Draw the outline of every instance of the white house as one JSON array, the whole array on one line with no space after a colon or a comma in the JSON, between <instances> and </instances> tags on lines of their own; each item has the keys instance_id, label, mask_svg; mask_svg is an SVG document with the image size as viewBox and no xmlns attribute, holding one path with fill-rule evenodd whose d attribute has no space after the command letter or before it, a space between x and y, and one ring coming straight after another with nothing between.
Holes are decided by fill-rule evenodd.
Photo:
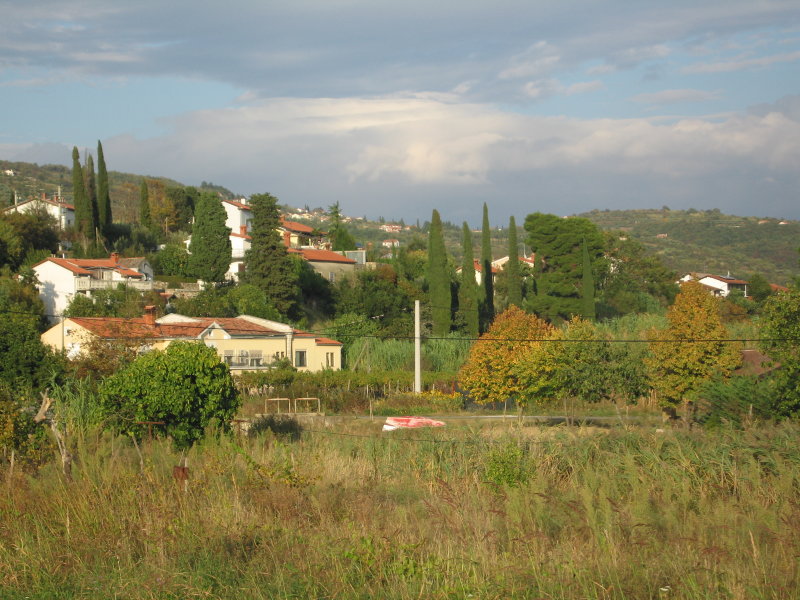
<instances>
[{"instance_id":1,"label":"white house","mask_svg":"<svg viewBox=\"0 0 800 600\"><path fill-rule=\"evenodd\" d=\"M75 215L74 206L63 201L57 196L49 198L43 193L41 197L22 201L3 209L4 214L13 212L26 213L41 211L45 211L54 218L61 230L65 229L73 225L75 221Z\"/></svg>"},{"instance_id":2,"label":"white house","mask_svg":"<svg viewBox=\"0 0 800 600\"><path fill-rule=\"evenodd\" d=\"M69 259L50 257L32 266L38 281L38 289L49 319L53 322L58 321L61 315L76 294L83 294L90 296L95 290L114 289L121 284L140 291L153 290L153 269L144 257L122 258L116 253L112 253L108 259Z\"/></svg>"},{"instance_id":3,"label":"white house","mask_svg":"<svg viewBox=\"0 0 800 600\"><path fill-rule=\"evenodd\" d=\"M727 297L732 291L741 291L746 297L748 294L747 286L749 282L731 277L729 273L726 277L702 273L689 273L681 278L678 282L696 281L708 288L713 295L721 297Z\"/></svg>"}]
</instances>

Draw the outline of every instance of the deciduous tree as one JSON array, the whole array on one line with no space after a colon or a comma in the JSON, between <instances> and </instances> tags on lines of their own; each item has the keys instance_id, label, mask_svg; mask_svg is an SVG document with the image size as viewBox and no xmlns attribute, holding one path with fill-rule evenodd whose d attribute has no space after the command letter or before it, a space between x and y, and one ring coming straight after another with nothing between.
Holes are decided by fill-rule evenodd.
<instances>
[{"instance_id":1,"label":"deciduous tree","mask_svg":"<svg viewBox=\"0 0 800 600\"><path fill-rule=\"evenodd\" d=\"M800 290L794 289L775 293L765 301L762 309L761 326L762 348L775 362L778 368L773 372L778 392L775 410L778 416L800 416L800 343Z\"/></svg>"},{"instance_id":2,"label":"deciduous tree","mask_svg":"<svg viewBox=\"0 0 800 600\"><path fill-rule=\"evenodd\" d=\"M690 401L692 393L704 382L716 375L726 376L741 362L740 344L727 342L728 335L719 315L719 300L713 296L698 282L688 282L681 285L681 290L667 313L668 325L666 329L652 332L653 341L650 345L651 356L645 358L645 364L649 368L651 384L658 393L660 403L665 414L674 419L677 415L677 408L686 401Z\"/></svg>"}]
</instances>

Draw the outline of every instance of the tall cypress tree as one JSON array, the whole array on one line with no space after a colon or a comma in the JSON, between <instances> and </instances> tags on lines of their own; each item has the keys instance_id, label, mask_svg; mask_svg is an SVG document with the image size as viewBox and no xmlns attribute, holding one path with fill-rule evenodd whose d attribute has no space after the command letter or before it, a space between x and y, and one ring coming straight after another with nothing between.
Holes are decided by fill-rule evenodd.
<instances>
[{"instance_id":1,"label":"tall cypress tree","mask_svg":"<svg viewBox=\"0 0 800 600\"><path fill-rule=\"evenodd\" d=\"M84 175L86 194L91 211L92 217L91 233L89 235L90 239L97 240L98 218L97 193L96 186L96 181L93 158L90 153L86 160Z\"/></svg>"},{"instance_id":2,"label":"tall cypress tree","mask_svg":"<svg viewBox=\"0 0 800 600\"><path fill-rule=\"evenodd\" d=\"M98 221L101 231L105 231L107 227L111 225L112 219L110 196L109 192L108 175L101 142L98 139L97 152L98 156L97 171L97 193Z\"/></svg>"},{"instance_id":3,"label":"tall cypress tree","mask_svg":"<svg viewBox=\"0 0 800 600\"><path fill-rule=\"evenodd\" d=\"M581 295L582 305L582 316L586 319L591 320L595 320L595 299L594 280L592 272L592 267L588 249L587 241L583 237L582 246L582 291Z\"/></svg>"},{"instance_id":4,"label":"tall cypress tree","mask_svg":"<svg viewBox=\"0 0 800 600\"><path fill-rule=\"evenodd\" d=\"M151 226L149 195L148 187L146 180L143 179L141 183L140 190L139 218L139 222L141 226L148 228Z\"/></svg>"},{"instance_id":5,"label":"tall cypress tree","mask_svg":"<svg viewBox=\"0 0 800 600\"><path fill-rule=\"evenodd\" d=\"M251 231L251 247L245 254L245 262L246 270L243 278L246 283L250 283L262 289L273 304L282 315L290 315L295 309L299 292L297 272L278 231L280 220L277 199L270 194L257 194L249 198L253 216Z\"/></svg>"},{"instance_id":6,"label":"tall cypress tree","mask_svg":"<svg viewBox=\"0 0 800 600\"><path fill-rule=\"evenodd\" d=\"M73 195L73 202L75 213L75 221L77 230L88 237L93 230L93 223L91 207L88 200L84 183L83 171L80 162L80 156L77 147L73 147L72 155L73 163L72 173Z\"/></svg>"},{"instance_id":7,"label":"tall cypress tree","mask_svg":"<svg viewBox=\"0 0 800 600\"><path fill-rule=\"evenodd\" d=\"M451 308L452 302L450 280L447 270L447 257L444 242L441 219L438 211L434 209L429 230L427 278L432 318L432 332L434 336L442 337L448 334L451 328Z\"/></svg>"},{"instance_id":8,"label":"tall cypress tree","mask_svg":"<svg viewBox=\"0 0 800 600\"><path fill-rule=\"evenodd\" d=\"M459 303L459 316L468 337L477 338L479 331L479 313L478 288L475 277L474 258L472 235L468 225L465 221L463 227L463 260L458 299Z\"/></svg>"},{"instance_id":9,"label":"tall cypress tree","mask_svg":"<svg viewBox=\"0 0 800 600\"><path fill-rule=\"evenodd\" d=\"M190 254L188 266L191 275L205 281L214 282L224 281L226 273L230 267L232 252L230 238L230 230L226 225L226 211L217 197L212 193L205 192L200 195L198 203L195 209L195 217L189 249Z\"/></svg>"},{"instance_id":10,"label":"tall cypress tree","mask_svg":"<svg viewBox=\"0 0 800 600\"><path fill-rule=\"evenodd\" d=\"M514 216L511 216L509 223L509 260L506 266L506 271L508 292L508 306L514 305L518 307L522 307L522 278L520 274L517 235L517 230Z\"/></svg>"},{"instance_id":11,"label":"tall cypress tree","mask_svg":"<svg viewBox=\"0 0 800 600\"><path fill-rule=\"evenodd\" d=\"M491 232L489 223L488 208L485 202L483 208L482 237L481 267L482 275L482 299L483 303L482 312L482 327L484 331L488 328L494 318L494 283L492 273L492 261Z\"/></svg>"}]
</instances>

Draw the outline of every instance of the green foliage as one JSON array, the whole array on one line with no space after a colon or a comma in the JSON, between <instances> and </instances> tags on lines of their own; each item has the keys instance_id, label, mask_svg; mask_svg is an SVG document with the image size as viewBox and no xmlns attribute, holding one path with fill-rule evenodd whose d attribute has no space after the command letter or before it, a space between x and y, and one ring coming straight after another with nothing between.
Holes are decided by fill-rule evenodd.
<instances>
[{"instance_id":1,"label":"green foliage","mask_svg":"<svg viewBox=\"0 0 800 600\"><path fill-rule=\"evenodd\" d=\"M139 209L139 224L146 228L150 228L152 225L150 211L149 191L147 183L145 179L142 179L140 186Z\"/></svg>"},{"instance_id":2,"label":"green foliage","mask_svg":"<svg viewBox=\"0 0 800 600\"><path fill-rule=\"evenodd\" d=\"M413 335L412 313L414 294L419 294L418 290L399 278L391 265L379 264L375 270L361 271L353 278L343 279L335 284L335 295L338 314L358 314L370 318L374 318L379 325L379 334L387 336L393 335L402 336Z\"/></svg>"},{"instance_id":3,"label":"green foliage","mask_svg":"<svg viewBox=\"0 0 800 600\"><path fill-rule=\"evenodd\" d=\"M17 270L22 264L31 264L33 258L44 255L49 256L58 251L59 237L54 219L45 211L34 211L27 213L11 213L0 215L0 267L8 265L12 270Z\"/></svg>"},{"instance_id":4,"label":"green foliage","mask_svg":"<svg viewBox=\"0 0 800 600\"><path fill-rule=\"evenodd\" d=\"M75 294L64 311L64 315L68 317L114 317L131 318L140 317L143 313L144 306L149 304L164 305L163 301L157 294L151 293L144 295L136 290L126 288L121 282L117 289L106 289L96 290L89 296L82 294Z\"/></svg>"},{"instance_id":5,"label":"green foliage","mask_svg":"<svg viewBox=\"0 0 800 600\"><path fill-rule=\"evenodd\" d=\"M277 205L277 198L269 194L255 194L249 199L253 215L251 234L251 248L246 252L245 259L246 270L242 281L255 285L264 291L272 304L283 315L290 315L294 313L299 292L296 273L286 248L278 232L279 216Z\"/></svg>"},{"instance_id":6,"label":"green foliage","mask_svg":"<svg viewBox=\"0 0 800 600\"><path fill-rule=\"evenodd\" d=\"M83 173L80 163L80 155L77 147L73 147L72 156L73 164L72 169L73 203L75 210L75 220L77 231L87 237L93 238L94 226L94 218L91 205L85 187Z\"/></svg>"},{"instance_id":7,"label":"green foliage","mask_svg":"<svg viewBox=\"0 0 800 600\"><path fill-rule=\"evenodd\" d=\"M528 234L528 242L536 256L536 294L528 298L527 305L530 310L550 320L568 319L583 312L582 287L584 269L582 257L584 240L592 274L596 282L608 269L604 256L603 235L590 220L579 218L561 218L551 214L533 213L526 218L525 227Z\"/></svg>"},{"instance_id":8,"label":"green foliage","mask_svg":"<svg viewBox=\"0 0 800 600\"><path fill-rule=\"evenodd\" d=\"M87 157L84 169L84 181L86 193L90 207L92 218L93 229L91 237L96 237L99 226L99 211L97 203L97 191L96 180L93 157L90 153Z\"/></svg>"},{"instance_id":9,"label":"green foliage","mask_svg":"<svg viewBox=\"0 0 800 600\"><path fill-rule=\"evenodd\" d=\"M0 381L0 454L10 462L12 451L15 463L20 465L27 470L32 470L40 466L52 458L53 445L47 436L46 430L33 422L34 409L34 399L20 395L19 391L13 389L4 383Z\"/></svg>"},{"instance_id":10,"label":"green foliage","mask_svg":"<svg viewBox=\"0 0 800 600\"><path fill-rule=\"evenodd\" d=\"M529 464L523 448L518 441L509 440L502 444L497 444L490 448L484 460L484 477L487 482L496 486L518 487L525 484L530 476Z\"/></svg>"},{"instance_id":11,"label":"green foliage","mask_svg":"<svg viewBox=\"0 0 800 600\"><path fill-rule=\"evenodd\" d=\"M329 213L331 225L329 232L329 238L332 250L336 251L355 250L356 246L354 239L342 222L340 209L338 201L329 207Z\"/></svg>"},{"instance_id":12,"label":"green foliage","mask_svg":"<svg viewBox=\"0 0 800 600\"><path fill-rule=\"evenodd\" d=\"M370 371L413 370L414 358L414 350L413 343L403 340L381 340L373 338L359 338L352 341L348 353L348 365L351 370L368 372Z\"/></svg>"},{"instance_id":13,"label":"green foliage","mask_svg":"<svg viewBox=\"0 0 800 600\"><path fill-rule=\"evenodd\" d=\"M372 319L360 313L348 312L336 317L332 323L322 329L323 334L342 343L342 354L343 366L350 367L356 356L353 352L354 344L359 340L375 336L378 332L379 326L376 319Z\"/></svg>"},{"instance_id":14,"label":"green foliage","mask_svg":"<svg viewBox=\"0 0 800 600\"><path fill-rule=\"evenodd\" d=\"M226 365L221 362L215 350L200 343L174 342L163 351L152 351L141 356L128 367L107 379L101 388L104 414L122 431L140 437L148 429L135 423L145 421L162 421L164 426L154 426L154 432L163 433L171 437L177 449L187 449L203 437L206 428L213 423L221 429L227 431L240 403L233 379Z\"/></svg>"},{"instance_id":15,"label":"green foliage","mask_svg":"<svg viewBox=\"0 0 800 600\"><path fill-rule=\"evenodd\" d=\"M252 284L241 284L237 285L225 285L207 288L192 297L174 299L171 304L175 312L189 316L200 317L234 317L244 314L272 320L280 320L280 315L262 289Z\"/></svg>"},{"instance_id":16,"label":"green foliage","mask_svg":"<svg viewBox=\"0 0 800 600\"><path fill-rule=\"evenodd\" d=\"M765 353L780 366L774 374L779 400L776 407L777 414L781 416L800 416L800 346L797 341L800 337L800 290L792 289L786 292L779 292L767 299L762 308L761 327L762 347Z\"/></svg>"},{"instance_id":17,"label":"green foliage","mask_svg":"<svg viewBox=\"0 0 800 600\"><path fill-rule=\"evenodd\" d=\"M596 315L595 302L595 290L594 279L592 273L592 268L587 245L585 238L582 244L582 281L581 290L582 312L583 319L594 320Z\"/></svg>"},{"instance_id":18,"label":"green foliage","mask_svg":"<svg viewBox=\"0 0 800 600\"><path fill-rule=\"evenodd\" d=\"M518 247L517 228L514 216L511 216L509 223L509 245L508 252L509 260L505 267L506 275L507 306L514 305L522 308L522 295L523 285L522 276L520 270L519 251Z\"/></svg>"},{"instance_id":19,"label":"green foliage","mask_svg":"<svg viewBox=\"0 0 800 600\"><path fill-rule=\"evenodd\" d=\"M428 262L426 275L428 287L432 319L432 335L439 337L447 335L451 328L451 318L452 300L450 283L451 279L447 264L447 257L442 234L442 223L438 212L434 208L429 232L428 251Z\"/></svg>"},{"instance_id":20,"label":"green foliage","mask_svg":"<svg viewBox=\"0 0 800 600\"><path fill-rule=\"evenodd\" d=\"M98 157L97 172L97 196L98 218L100 228L104 231L113 222L109 189L108 176L102 145L98 139L97 152Z\"/></svg>"},{"instance_id":21,"label":"green foliage","mask_svg":"<svg viewBox=\"0 0 800 600\"><path fill-rule=\"evenodd\" d=\"M484 202L483 207L482 232L481 261L482 280L481 278L482 294L480 294L481 304L481 330L485 331L493 321L495 314L494 280L491 267L492 260L491 231L488 213L488 206Z\"/></svg>"},{"instance_id":22,"label":"green foliage","mask_svg":"<svg viewBox=\"0 0 800 600\"><path fill-rule=\"evenodd\" d=\"M777 392L776 381L771 378L759 378L751 376L735 376L728 378L716 377L701 384L694 393L696 408L695 421L709 428L731 425L737 427L749 426L785 416L776 410L780 401Z\"/></svg>"},{"instance_id":23,"label":"green foliage","mask_svg":"<svg viewBox=\"0 0 800 600\"><path fill-rule=\"evenodd\" d=\"M297 256L291 256L297 278L299 290L299 300L303 315L310 321L315 321L331 317L335 311L334 289L330 282L312 267L309 262Z\"/></svg>"},{"instance_id":24,"label":"green foliage","mask_svg":"<svg viewBox=\"0 0 800 600\"><path fill-rule=\"evenodd\" d=\"M151 263L156 274L160 275L177 276L184 277L188 276L189 253L185 245L181 243L168 243L163 248L153 255Z\"/></svg>"},{"instance_id":25,"label":"green foliage","mask_svg":"<svg viewBox=\"0 0 800 600\"><path fill-rule=\"evenodd\" d=\"M470 340L461 339L459 333L453 332L445 338L438 338L423 340L422 347L422 365L424 370L436 373L451 373L456 372L463 366L469 355L472 343Z\"/></svg>"},{"instance_id":26,"label":"green foliage","mask_svg":"<svg viewBox=\"0 0 800 600\"><path fill-rule=\"evenodd\" d=\"M220 282L224 280L231 263L231 244L229 236L230 230L226 225L226 212L218 198L211 193L204 193L200 197L198 202L189 250L188 270L191 275L207 282Z\"/></svg>"},{"instance_id":27,"label":"green foliage","mask_svg":"<svg viewBox=\"0 0 800 600\"><path fill-rule=\"evenodd\" d=\"M477 338L479 331L479 291L475 277L474 258L471 232L466 222L463 222L463 258L461 275L459 283L457 319L461 325L463 331L469 338Z\"/></svg>"},{"instance_id":28,"label":"green foliage","mask_svg":"<svg viewBox=\"0 0 800 600\"><path fill-rule=\"evenodd\" d=\"M773 290L768 281L764 276L758 273L755 273L749 277L749 284L747 287L749 296L758 304L762 303L773 294Z\"/></svg>"}]
</instances>

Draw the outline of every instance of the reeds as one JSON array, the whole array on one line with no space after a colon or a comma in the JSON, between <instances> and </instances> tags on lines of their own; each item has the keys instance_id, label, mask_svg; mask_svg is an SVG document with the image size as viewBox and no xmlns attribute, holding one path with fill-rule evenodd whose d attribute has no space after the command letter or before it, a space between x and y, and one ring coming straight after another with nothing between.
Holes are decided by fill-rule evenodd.
<instances>
[{"instance_id":1,"label":"reeds","mask_svg":"<svg viewBox=\"0 0 800 600\"><path fill-rule=\"evenodd\" d=\"M172 467L180 461L166 441L143 444L144 467L128 441L105 434L85 435L78 443L73 484L64 482L54 464L33 475L15 474L0 494L0 598L796 598L800 587L798 573L800 506L800 429L791 425L748 431L630 431L564 427L472 426L380 434L379 423L355 421L341 426L306 425L297 441L269 432L249 437L210 439L189 452L190 479L187 488L172 479Z\"/></svg>"}]
</instances>

